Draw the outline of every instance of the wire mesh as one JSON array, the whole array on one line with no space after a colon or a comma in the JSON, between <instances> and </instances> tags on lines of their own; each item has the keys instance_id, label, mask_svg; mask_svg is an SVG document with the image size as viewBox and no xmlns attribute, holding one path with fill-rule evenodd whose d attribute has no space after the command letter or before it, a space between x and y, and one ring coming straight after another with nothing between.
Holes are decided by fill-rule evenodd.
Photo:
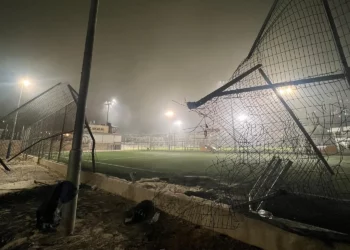
<instances>
[{"instance_id":1,"label":"wire mesh","mask_svg":"<svg viewBox=\"0 0 350 250\"><path fill-rule=\"evenodd\" d=\"M0 142L0 157L7 160L7 164L14 164L23 159L34 156L41 158L57 161L68 162L68 153L71 147L76 111L76 95L70 86L66 84L60 83L31 100L1 119L1 126L2 132ZM86 143L83 143L86 155L93 153L90 136L86 131ZM86 156L87 160L92 157ZM91 164L85 163L91 167Z\"/></svg>"},{"instance_id":2,"label":"wire mesh","mask_svg":"<svg viewBox=\"0 0 350 250\"><path fill-rule=\"evenodd\" d=\"M221 92L213 94L210 100L203 105L199 101L194 107L192 102L188 106L204 117L203 124L210 128L219 128L220 147L232 150L224 158L211 166L216 172L216 179L230 187L222 194L232 209L253 212L269 218L273 215L280 217L336 230L348 232L345 225L349 223L344 212L350 201L350 179L346 164L350 163L349 118L349 99L348 64L341 59L342 55L349 59L350 6L348 1L296 0L278 0L250 56L242 62L232 76L229 82L260 63L262 67ZM310 216L316 208L319 212L320 216ZM330 23L333 19L336 25L335 30ZM326 14L329 4L331 16ZM338 36L341 42L339 47L336 41ZM266 85L279 83L278 87ZM329 204L335 206L330 209Z\"/></svg>"},{"instance_id":3,"label":"wire mesh","mask_svg":"<svg viewBox=\"0 0 350 250\"><path fill-rule=\"evenodd\" d=\"M218 144L218 140L216 131L211 131L205 137L203 132L178 133L156 134L126 134L122 136L122 140L121 147L122 150L131 150L168 151L209 151Z\"/></svg>"}]
</instances>

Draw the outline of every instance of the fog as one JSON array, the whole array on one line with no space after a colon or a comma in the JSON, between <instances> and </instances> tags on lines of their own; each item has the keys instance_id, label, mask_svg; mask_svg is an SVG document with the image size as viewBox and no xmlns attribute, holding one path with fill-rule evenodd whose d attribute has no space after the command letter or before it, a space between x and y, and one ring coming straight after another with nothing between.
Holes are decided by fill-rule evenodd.
<instances>
[{"instance_id":1,"label":"fog","mask_svg":"<svg viewBox=\"0 0 350 250\"><path fill-rule=\"evenodd\" d=\"M198 119L197 114L188 111L186 107L173 102L195 101L217 88L219 82L229 79L235 69L248 53L271 5L273 0L216 0L158 0L140 1L100 0L87 109L87 118L98 123L106 123L106 110L105 101L114 98L119 102L110 109L109 117L113 125L120 127L121 133L160 133L168 131L168 122L164 114L166 110L171 109L176 113L176 119L182 120L184 128L193 127ZM83 0L68 1L40 0L33 1L13 0L3 0L0 12L0 117L15 109L18 100L20 79L27 76L33 84L24 90L23 103L58 82L68 82L78 91L89 6L89 1Z\"/></svg>"}]
</instances>

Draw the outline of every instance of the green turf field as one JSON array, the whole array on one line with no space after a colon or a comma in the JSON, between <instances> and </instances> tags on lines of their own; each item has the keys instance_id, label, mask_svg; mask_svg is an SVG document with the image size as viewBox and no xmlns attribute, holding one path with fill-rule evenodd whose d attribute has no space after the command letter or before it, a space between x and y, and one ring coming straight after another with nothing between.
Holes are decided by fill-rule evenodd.
<instances>
[{"instance_id":1,"label":"green turf field","mask_svg":"<svg viewBox=\"0 0 350 250\"><path fill-rule=\"evenodd\" d=\"M142 172L144 174L156 176L159 172L165 175L207 175L209 166L220 157L224 157L224 155L219 155L207 152L182 152L174 151L170 152L164 151L119 151L115 152L96 152L96 171L104 173L114 175L114 172L129 173L133 171L136 172Z\"/></svg>"},{"instance_id":2,"label":"green turf field","mask_svg":"<svg viewBox=\"0 0 350 250\"><path fill-rule=\"evenodd\" d=\"M173 151L113 151L109 152L96 152L96 171L98 172L120 177L128 177L129 173L133 172L140 173L139 177L149 177L194 175L198 176L203 175L211 175L218 172L213 168L208 168L216 161L224 158L227 154L214 154L209 152ZM91 155L87 153L84 153L84 158L83 169L91 170ZM342 165L347 173L350 174L350 156L343 156ZM338 164L340 160L339 156L328 157L329 165L334 165Z\"/></svg>"}]
</instances>

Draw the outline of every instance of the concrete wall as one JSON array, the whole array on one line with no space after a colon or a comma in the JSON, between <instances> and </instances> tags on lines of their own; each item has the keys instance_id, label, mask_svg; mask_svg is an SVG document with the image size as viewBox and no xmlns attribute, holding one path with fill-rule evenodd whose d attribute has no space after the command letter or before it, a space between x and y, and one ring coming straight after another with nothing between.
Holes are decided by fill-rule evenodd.
<instances>
[{"instance_id":1,"label":"concrete wall","mask_svg":"<svg viewBox=\"0 0 350 250\"><path fill-rule=\"evenodd\" d=\"M121 137L120 135L110 134L100 134L94 133L94 136L96 143L121 143Z\"/></svg>"},{"instance_id":2,"label":"concrete wall","mask_svg":"<svg viewBox=\"0 0 350 250\"><path fill-rule=\"evenodd\" d=\"M297 250L314 249L316 250L329 249L329 246L318 240L301 236L288 232L259 220L248 218L240 214L235 213L235 217L241 222L238 228L233 230L229 229L216 228L215 225L225 225L229 228L233 228L234 224L232 215L227 206L219 205L216 206L212 203L199 198L191 198L182 194L176 194L172 192L161 192L143 188L140 184L132 183L113 177L109 177L102 174L81 171L81 182L90 185L95 185L102 190L122 196L127 199L139 202L146 199L153 200L160 209L172 215L181 217L181 218L191 222L205 227L209 224L212 224L212 229L217 232L224 234L241 241L264 249L275 250ZM57 172L65 176L67 171L66 165L61 164L42 159L38 162L53 171ZM350 245L336 243L332 249L350 249ZM202 216L196 218L195 214L201 214Z\"/></svg>"}]
</instances>

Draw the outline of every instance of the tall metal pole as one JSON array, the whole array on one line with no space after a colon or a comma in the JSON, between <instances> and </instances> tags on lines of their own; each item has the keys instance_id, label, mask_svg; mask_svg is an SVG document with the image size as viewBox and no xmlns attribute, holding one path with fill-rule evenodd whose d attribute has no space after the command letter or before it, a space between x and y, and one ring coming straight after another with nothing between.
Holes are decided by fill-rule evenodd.
<instances>
[{"instance_id":1,"label":"tall metal pole","mask_svg":"<svg viewBox=\"0 0 350 250\"><path fill-rule=\"evenodd\" d=\"M343 64L345 74L349 85L350 85L350 71L342 45L340 39L331 11L328 1L329 0L323 0L323 4L325 9L330 26L333 36L337 49L342 65Z\"/></svg>"},{"instance_id":2,"label":"tall metal pole","mask_svg":"<svg viewBox=\"0 0 350 250\"><path fill-rule=\"evenodd\" d=\"M18 114L18 108L20 107L21 99L24 85L22 82L21 87L18 103L17 106L17 110L15 116L13 127L10 139L8 146L7 155L6 153L6 158L7 160L10 156L11 152L12 142L15 132L17 120Z\"/></svg>"},{"instance_id":3,"label":"tall metal pole","mask_svg":"<svg viewBox=\"0 0 350 250\"><path fill-rule=\"evenodd\" d=\"M108 125L109 119L109 112L110 104L108 101L106 105L107 105L107 120L106 125Z\"/></svg>"},{"instance_id":4,"label":"tall metal pole","mask_svg":"<svg viewBox=\"0 0 350 250\"><path fill-rule=\"evenodd\" d=\"M91 0L89 18L87 32L86 36L85 47L79 92L79 93L75 123L74 128L74 133L71 152L70 152L67 175L67 180L73 183L79 189L82 152L82 142L84 130L86 101L88 93L91 65L93 48L95 29L97 14L99 0ZM63 213L66 234L72 234L74 231L76 214L78 195L76 195L75 198L65 205Z\"/></svg>"}]
</instances>

